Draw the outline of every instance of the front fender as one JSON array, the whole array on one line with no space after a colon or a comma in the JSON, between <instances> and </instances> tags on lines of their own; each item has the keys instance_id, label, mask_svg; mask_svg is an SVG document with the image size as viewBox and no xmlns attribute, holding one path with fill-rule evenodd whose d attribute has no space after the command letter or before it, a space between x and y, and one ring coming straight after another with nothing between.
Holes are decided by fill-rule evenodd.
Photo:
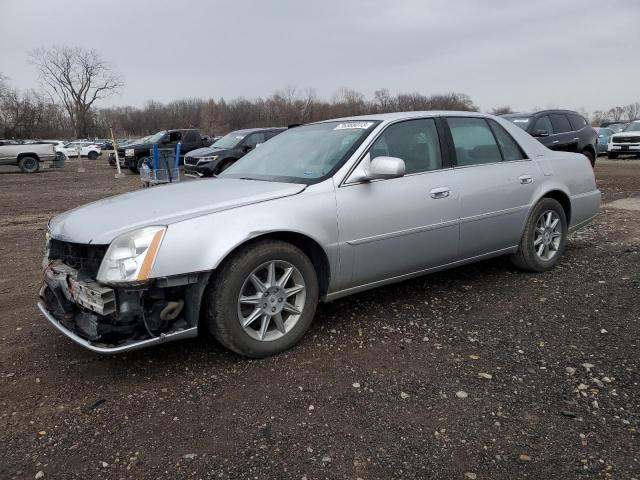
<instances>
[{"instance_id":1,"label":"front fender","mask_svg":"<svg viewBox=\"0 0 640 480\"><path fill-rule=\"evenodd\" d=\"M160 277L214 270L234 250L241 245L257 237L272 233L288 232L302 234L319 244L327 256L331 271L336 271L338 259L337 240L338 236L335 197L333 186L329 181L309 187L299 194L218 212L186 220L169 225L149 277Z\"/></svg>"}]
</instances>

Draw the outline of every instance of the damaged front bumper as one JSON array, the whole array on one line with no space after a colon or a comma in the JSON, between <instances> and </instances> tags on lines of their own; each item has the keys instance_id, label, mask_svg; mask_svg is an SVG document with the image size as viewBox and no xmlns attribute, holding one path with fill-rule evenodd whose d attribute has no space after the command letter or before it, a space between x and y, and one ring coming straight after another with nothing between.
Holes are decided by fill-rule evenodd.
<instances>
[{"instance_id":1,"label":"damaged front bumper","mask_svg":"<svg viewBox=\"0 0 640 480\"><path fill-rule=\"evenodd\" d=\"M209 274L194 274L181 277L157 279L144 285L119 288L114 288L91 281L79 281L78 271L58 261L52 261L45 267L43 285L40 291L39 309L54 327L73 341L86 348L97 353L110 354L139 349L158 344L197 336L200 300Z\"/></svg>"}]
</instances>

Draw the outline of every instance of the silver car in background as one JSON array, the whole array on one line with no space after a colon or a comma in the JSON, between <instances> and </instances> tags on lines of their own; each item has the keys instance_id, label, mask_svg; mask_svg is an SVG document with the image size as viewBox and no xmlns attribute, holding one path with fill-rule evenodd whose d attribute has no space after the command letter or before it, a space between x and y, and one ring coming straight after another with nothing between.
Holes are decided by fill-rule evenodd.
<instances>
[{"instance_id":1,"label":"silver car in background","mask_svg":"<svg viewBox=\"0 0 640 480\"><path fill-rule=\"evenodd\" d=\"M568 234L591 221L598 212L601 198L589 161L581 154L551 151L506 119L472 112L405 112L332 120L291 128L250 153L214 179L157 187L104 199L65 213L50 220L39 307L51 323L71 339L96 352L113 353L197 335L199 330L206 329L228 348L248 357L265 357L296 345L312 322L318 300L328 301L378 286L496 256L509 254L518 267L536 272L552 269L562 256Z\"/></svg>"}]
</instances>

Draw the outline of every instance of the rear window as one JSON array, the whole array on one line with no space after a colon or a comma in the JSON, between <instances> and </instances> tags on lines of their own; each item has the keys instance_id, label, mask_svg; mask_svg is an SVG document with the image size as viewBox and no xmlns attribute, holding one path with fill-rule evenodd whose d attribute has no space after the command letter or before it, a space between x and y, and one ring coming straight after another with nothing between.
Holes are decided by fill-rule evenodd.
<instances>
[{"instance_id":1,"label":"rear window","mask_svg":"<svg viewBox=\"0 0 640 480\"><path fill-rule=\"evenodd\" d=\"M555 133L562 133L572 131L572 128L565 114L550 114L550 117L553 127Z\"/></svg>"},{"instance_id":2,"label":"rear window","mask_svg":"<svg viewBox=\"0 0 640 480\"><path fill-rule=\"evenodd\" d=\"M586 126L587 126L587 122L586 121L582 116L575 114L569 114L568 116L573 130L580 130Z\"/></svg>"}]
</instances>

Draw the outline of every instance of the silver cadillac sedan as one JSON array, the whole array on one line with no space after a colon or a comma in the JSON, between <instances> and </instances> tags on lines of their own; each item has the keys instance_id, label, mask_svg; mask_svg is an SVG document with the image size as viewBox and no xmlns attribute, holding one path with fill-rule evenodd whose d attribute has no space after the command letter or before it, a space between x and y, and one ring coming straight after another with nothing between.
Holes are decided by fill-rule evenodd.
<instances>
[{"instance_id":1,"label":"silver cadillac sedan","mask_svg":"<svg viewBox=\"0 0 640 480\"><path fill-rule=\"evenodd\" d=\"M601 197L588 159L580 154L551 151L512 123L494 116L467 112L406 112L330 120L292 128L260 146L215 178L146 189L101 200L51 218L48 226L43 283L38 306L47 319L67 337L97 353L115 353L190 337L206 330L230 350L249 357L266 357L294 346L311 325L318 301L328 301L368 289L495 256L510 255L517 267L534 272L549 270L561 259L569 233L590 222L599 211Z\"/></svg>"}]
</instances>

